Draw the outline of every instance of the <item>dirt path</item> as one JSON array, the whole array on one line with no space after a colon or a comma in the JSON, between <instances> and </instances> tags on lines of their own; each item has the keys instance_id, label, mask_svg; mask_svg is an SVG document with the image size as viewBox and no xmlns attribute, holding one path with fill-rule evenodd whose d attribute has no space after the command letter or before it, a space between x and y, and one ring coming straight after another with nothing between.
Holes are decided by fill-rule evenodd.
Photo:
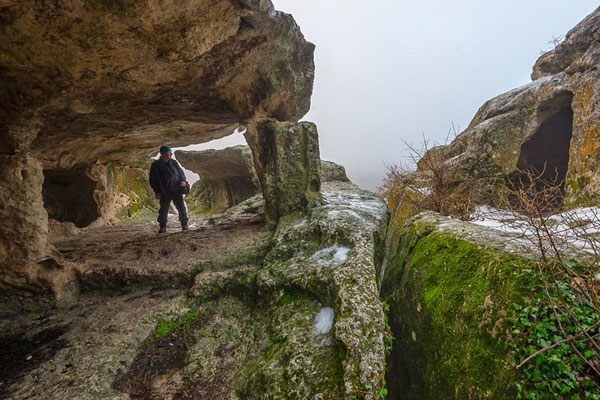
<instances>
[{"instance_id":1,"label":"dirt path","mask_svg":"<svg viewBox=\"0 0 600 400\"><path fill-rule=\"evenodd\" d=\"M229 218L216 223L206 217L195 217L190 220L188 232L181 232L178 221L172 217L168 224L168 233L158 235L156 223L148 222L129 225L121 225L85 230L77 236L55 240L51 243L60 251L66 261L73 263L77 267L80 282L83 288L121 287L127 285L167 283L191 279L195 273L208 269L228 268L231 264L250 263L258 263L268 244L269 234L264 228L264 216L260 214L248 214Z\"/></svg>"},{"instance_id":2,"label":"dirt path","mask_svg":"<svg viewBox=\"0 0 600 400\"><path fill-rule=\"evenodd\" d=\"M167 234L157 234L157 224L149 222L84 230L76 236L54 240L53 244L61 253L66 261L71 263L77 268L82 291L79 301L67 309L56 309L11 315L0 320L0 399L87 399L91 398L124 399L130 397L111 386L116 376L123 373L133 361L141 343L154 329L159 321L170 320L187 312L186 285L172 285L190 282L197 272L230 268L242 265L259 264L268 250L271 234L264 226L264 213L241 213L217 220L195 216L190 220L188 232L181 232L176 218L169 221Z\"/></svg>"}]
</instances>

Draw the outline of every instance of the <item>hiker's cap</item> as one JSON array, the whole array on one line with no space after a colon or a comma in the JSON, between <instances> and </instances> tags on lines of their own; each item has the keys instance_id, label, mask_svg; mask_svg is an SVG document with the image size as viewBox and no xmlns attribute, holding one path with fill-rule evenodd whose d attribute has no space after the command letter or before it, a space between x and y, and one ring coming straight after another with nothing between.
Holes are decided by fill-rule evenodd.
<instances>
[{"instance_id":1,"label":"hiker's cap","mask_svg":"<svg viewBox=\"0 0 600 400\"><path fill-rule=\"evenodd\" d=\"M161 145L160 150L159 149L161 155L167 153L167 152L171 152L172 154L171 148L167 146L162 146Z\"/></svg>"}]
</instances>

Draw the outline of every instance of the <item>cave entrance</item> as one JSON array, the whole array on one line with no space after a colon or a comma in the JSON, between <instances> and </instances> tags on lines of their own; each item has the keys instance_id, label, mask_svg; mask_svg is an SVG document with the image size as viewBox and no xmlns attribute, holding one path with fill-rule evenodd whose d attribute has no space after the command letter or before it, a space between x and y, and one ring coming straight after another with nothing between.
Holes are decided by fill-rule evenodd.
<instances>
[{"instance_id":1,"label":"cave entrance","mask_svg":"<svg viewBox=\"0 0 600 400\"><path fill-rule=\"evenodd\" d=\"M561 209L563 204L565 180L567 173L572 134L573 112L571 107L572 93L567 93L559 96L549 103L540 105L538 113L543 121L535 133L522 145L517 165L517 171L509 178L513 189L524 189L529 199L538 202L542 209L546 209L550 212Z\"/></svg>"},{"instance_id":2,"label":"cave entrance","mask_svg":"<svg viewBox=\"0 0 600 400\"><path fill-rule=\"evenodd\" d=\"M87 176L84 169L46 169L44 172L44 181L42 189L42 195L45 207L48 214L49 218L62 222L72 222L78 227L84 227L89 225L99 217L99 212L98 205L94 197L94 193L96 189L96 182Z\"/></svg>"}]
</instances>

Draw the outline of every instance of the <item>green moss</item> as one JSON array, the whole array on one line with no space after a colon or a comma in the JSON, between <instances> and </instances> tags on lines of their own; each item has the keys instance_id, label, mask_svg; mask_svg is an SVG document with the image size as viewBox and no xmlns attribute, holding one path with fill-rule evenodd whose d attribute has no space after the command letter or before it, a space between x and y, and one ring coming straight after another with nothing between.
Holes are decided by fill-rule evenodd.
<instances>
[{"instance_id":1,"label":"green moss","mask_svg":"<svg viewBox=\"0 0 600 400\"><path fill-rule=\"evenodd\" d=\"M200 314L196 311L190 311L176 320L169 320L159 321L155 329L155 332L144 341L147 344L153 343L152 342L157 339L163 337L169 334L181 332L189 329L193 322L195 322L198 318Z\"/></svg>"},{"instance_id":2,"label":"green moss","mask_svg":"<svg viewBox=\"0 0 600 400\"><path fill-rule=\"evenodd\" d=\"M390 321L396 340L394 347L395 358L402 360L402 365L394 365L387 377L390 382L390 374L408 376L408 399L446 399L450 398L497 399L514 398L516 377L514 370L507 367L508 355L507 317L513 303L518 303L528 294L526 282L519 278L523 269L531 268L530 262L522 258L479 247L448 234L433 233L415 242L411 251L401 251L393 261L392 269L398 269L396 276L401 276L401 285L390 293L386 299L391 307Z\"/></svg>"},{"instance_id":3,"label":"green moss","mask_svg":"<svg viewBox=\"0 0 600 400\"><path fill-rule=\"evenodd\" d=\"M114 193L125 195L127 199L126 204L118 211L116 216L123 222L136 222L143 220L154 218L157 212L157 204L153 197L153 192L150 187L148 181L148 172L146 169L125 167L116 168L112 167L107 167L107 180L109 187Z\"/></svg>"},{"instance_id":4,"label":"green moss","mask_svg":"<svg viewBox=\"0 0 600 400\"><path fill-rule=\"evenodd\" d=\"M301 293L283 293L273 299L255 322L266 329L259 332L268 340L253 357L248 357L236 376L236 394L241 398L255 399L314 398L318 393L322 399L336 399L343 398L343 389L344 375L342 365L344 354L343 347L337 346L332 337L326 337L313 334L314 318L321 306Z\"/></svg>"}]
</instances>

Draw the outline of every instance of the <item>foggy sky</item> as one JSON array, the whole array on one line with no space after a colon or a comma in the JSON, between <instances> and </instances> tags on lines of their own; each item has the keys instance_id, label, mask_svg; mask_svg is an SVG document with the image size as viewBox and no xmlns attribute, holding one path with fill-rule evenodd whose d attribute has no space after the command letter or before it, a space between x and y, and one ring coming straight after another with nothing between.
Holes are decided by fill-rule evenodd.
<instances>
[{"instance_id":1,"label":"foggy sky","mask_svg":"<svg viewBox=\"0 0 600 400\"><path fill-rule=\"evenodd\" d=\"M373 190L379 185L387 164L405 162L407 153L401 139L417 144L423 134L431 140L443 141L452 123L462 128L466 127L479 107L488 99L529 82L531 69L541 50L550 50L549 40L563 35L599 5L598 1L584 0L370 0L273 0L276 8L292 14L308 40L315 44L315 79L311 110L303 119L315 122L319 129L321 157L344 165L351 180L362 187ZM243 138L239 135L224 139L228 145L243 143ZM223 147L206 144L201 148Z\"/></svg>"}]
</instances>

